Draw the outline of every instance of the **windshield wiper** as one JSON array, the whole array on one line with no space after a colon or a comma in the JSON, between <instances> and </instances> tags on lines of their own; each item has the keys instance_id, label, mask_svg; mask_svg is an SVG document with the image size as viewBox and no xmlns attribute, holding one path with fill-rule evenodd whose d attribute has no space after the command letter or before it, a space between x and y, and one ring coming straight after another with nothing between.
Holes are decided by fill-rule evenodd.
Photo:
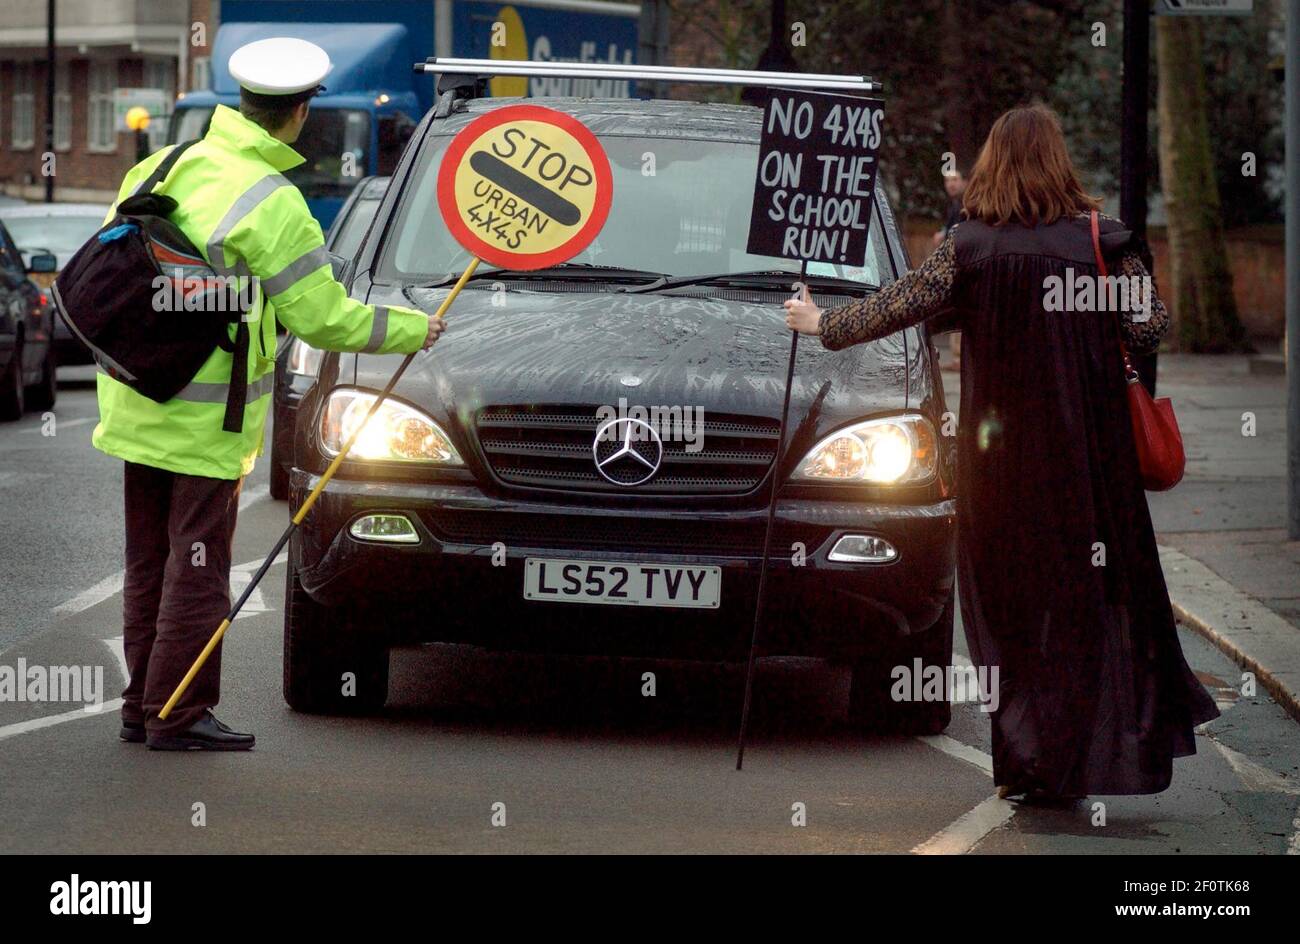
<instances>
[{"instance_id":1,"label":"windshield wiper","mask_svg":"<svg viewBox=\"0 0 1300 944\"><path fill-rule=\"evenodd\" d=\"M668 278L664 273L614 266L570 262L537 270L525 271L496 269L475 272L468 281L479 281L488 279L515 280L582 278L599 281L644 280L660 280ZM431 283L412 286L421 289L433 289L454 284L461 276L462 272L453 272Z\"/></svg>"},{"instance_id":2,"label":"windshield wiper","mask_svg":"<svg viewBox=\"0 0 1300 944\"><path fill-rule=\"evenodd\" d=\"M798 272L787 270L756 270L747 272L731 273L716 273L687 276L664 276L649 284L620 290L632 294L647 293L684 286L700 284L735 285L755 285L769 286L774 282L778 282L785 288L790 288L800 277ZM860 291L874 290L878 286L837 277L809 274L803 279L808 285L826 288L838 288Z\"/></svg>"}]
</instances>

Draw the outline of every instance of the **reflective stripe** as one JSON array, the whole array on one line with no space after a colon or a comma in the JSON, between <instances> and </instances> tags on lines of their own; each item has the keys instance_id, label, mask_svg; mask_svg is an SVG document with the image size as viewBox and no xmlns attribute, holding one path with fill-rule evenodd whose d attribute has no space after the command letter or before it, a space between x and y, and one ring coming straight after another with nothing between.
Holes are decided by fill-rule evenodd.
<instances>
[{"instance_id":1,"label":"reflective stripe","mask_svg":"<svg viewBox=\"0 0 1300 944\"><path fill-rule=\"evenodd\" d=\"M260 179L245 191L232 205L208 239L206 249L211 266L220 274L233 274L235 270L225 265L224 240L238 223L276 190L283 186L289 186L290 182L281 174L271 174Z\"/></svg>"},{"instance_id":2,"label":"reflective stripe","mask_svg":"<svg viewBox=\"0 0 1300 944\"><path fill-rule=\"evenodd\" d=\"M386 338L389 309L385 306L375 305L371 332L365 347L360 351L364 353L375 353L381 348Z\"/></svg>"},{"instance_id":3,"label":"reflective stripe","mask_svg":"<svg viewBox=\"0 0 1300 944\"><path fill-rule=\"evenodd\" d=\"M262 280L262 288L268 296L274 296L287 290L304 277L331 263L330 256L322 245L302 255L273 276Z\"/></svg>"},{"instance_id":4,"label":"reflective stripe","mask_svg":"<svg viewBox=\"0 0 1300 944\"><path fill-rule=\"evenodd\" d=\"M224 404L227 400L229 389L229 383L192 381L173 397L174 399L192 402ZM248 390L247 403L251 403L272 392L274 384L274 373L272 372L249 384Z\"/></svg>"}]
</instances>

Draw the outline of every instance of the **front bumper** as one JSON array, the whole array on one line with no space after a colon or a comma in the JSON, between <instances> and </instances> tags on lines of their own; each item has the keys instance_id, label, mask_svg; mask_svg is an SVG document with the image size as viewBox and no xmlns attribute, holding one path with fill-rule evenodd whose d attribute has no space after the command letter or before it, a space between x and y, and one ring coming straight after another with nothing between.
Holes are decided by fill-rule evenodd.
<instances>
[{"instance_id":1,"label":"front bumper","mask_svg":"<svg viewBox=\"0 0 1300 944\"><path fill-rule=\"evenodd\" d=\"M353 607L393 642L465 642L494 649L721 660L743 658L751 635L766 509L678 510L655 507L580 507L492 497L470 484L403 484L334 479L328 484L291 543L291 560L307 593L318 603ZM884 639L927 630L939 617L953 590L956 522L953 500L922 506L783 499L777 505L761 651L765 654L849 658L871 652ZM524 560L530 557L720 566L722 573L721 605L716 611L524 601ZM402 513L414 524L421 540L415 545L378 544L353 538L347 528L360 515L375 512ZM841 563L827 559L834 542L845 533L881 535L898 549L898 558L887 564ZM296 468L291 477L292 506L300 503L319 478Z\"/></svg>"}]
</instances>

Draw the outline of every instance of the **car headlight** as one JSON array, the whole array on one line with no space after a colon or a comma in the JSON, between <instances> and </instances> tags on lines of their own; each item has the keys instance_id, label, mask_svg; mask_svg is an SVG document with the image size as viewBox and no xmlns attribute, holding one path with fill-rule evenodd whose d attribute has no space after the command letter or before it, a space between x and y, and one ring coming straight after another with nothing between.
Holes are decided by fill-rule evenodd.
<instances>
[{"instance_id":1,"label":"car headlight","mask_svg":"<svg viewBox=\"0 0 1300 944\"><path fill-rule=\"evenodd\" d=\"M464 466L461 459L446 433L426 414L402 402L386 399L364 427L349 453L349 457L366 460L425 462L451 466ZM343 446L358 429L377 399L377 395L359 390L346 388L332 391L321 414L320 445L328 455L337 456Z\"/></svg>"},{"instance_id":2,"label":"car headlight","mask_svg":"<svg viewBox=\"0 0 1300 944\"><path fill-rule=\"evenodd\" d=\"M288 354L286 369L288 373L309 376L316 376L322 359L323 352L312 347L300 339L294 338L291 342Z\"/></svg>"},{"instance_id":3,"label":"car headlight","mask_svg":"<svg viewBox=\"0 0 1300 944\"><path fill-rule=\"evenodd\" d=\"M905 415L865 421L840 430L824 438L803 459L792 476L792 481L831 483L911 484L929 480L937 469L937 452L935 432L930 422L920 415Z\"/></svg>"}]
</instances>

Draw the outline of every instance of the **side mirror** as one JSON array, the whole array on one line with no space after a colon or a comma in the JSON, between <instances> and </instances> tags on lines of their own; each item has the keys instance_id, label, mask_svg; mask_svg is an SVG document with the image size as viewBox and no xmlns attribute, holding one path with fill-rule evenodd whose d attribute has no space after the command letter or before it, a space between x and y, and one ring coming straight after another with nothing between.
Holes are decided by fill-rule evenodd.
<instances>
[{"instance_id":1,"label":"side mirror","mask_svg":"<svg viewBox=\"0 0 1300 944\"><path fill-rule=\"evenodd\" d=\"M349 283L353 270L354 261L353 260L333 252L328 252L334 279L345 285Z\"/></svg>"},{"instance_id":2,"label":"side mirror","mask_svg":"<svg viewBox=\"0 0 1300 944\"><path fill-rule=\"evenodd\" d=\"M52 253L44 251L32 253L27 266L28 273L55 273L58 269L57 257Z\"/></svg>"}]
</instances>

